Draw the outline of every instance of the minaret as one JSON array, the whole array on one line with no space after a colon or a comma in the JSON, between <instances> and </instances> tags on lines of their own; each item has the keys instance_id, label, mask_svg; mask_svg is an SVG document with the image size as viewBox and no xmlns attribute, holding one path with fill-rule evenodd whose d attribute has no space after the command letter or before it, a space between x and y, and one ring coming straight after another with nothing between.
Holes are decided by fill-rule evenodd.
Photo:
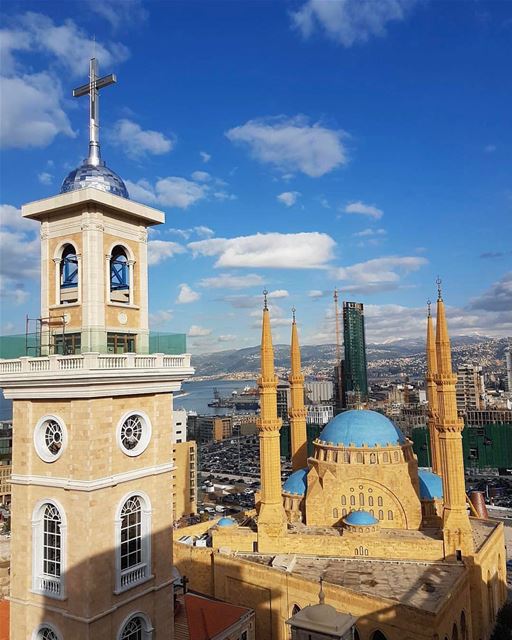
<instances>
[{"instance_id":1,"label":"minaret","mask_svg":"<svg viewBox=\"0 0 512 640\"><path fill-rule=\"evenodd\" d=\"M436 348L437 372L434 377L437 388L438 412L436 423L439 439L440 460L442 473L444 497L443 530L446 557L472 553L473 547L472 530L466 506L466 499L462 442L463 421L457 416L456 395L455 389L456 375L452 372L450 343L441 288L441 282L438 278L438 290L436 332Z\"/></svg>"},{"instance_id":2,"label":"minaret","mask_svg":"<svg viewBox=\"0 0 512 640\"><path fill-rule=\"evenodd\" d=\"M289 411L291 434L291 459L293 471L307 467L307 442L306 419L306 410L304 404L304 377L301 371L301 356L294 307L293 314L291 341L291 371L289 376L291 404Z\"/></svg>"},{"instance_id":3,"label":"minaret","mask_svg":"<svg viewBox=\"0 0 512 640\"><path fill-rule=\"evenodd\" d=\"M437 474L441 474L439 444L439 439L435 423L438 415L438 404L436 384L434 378L437 371L436 345L435 340L433 323L431 315L431 303L429 299L428 303L427 326L426 355L427 361L426 384L426 388L429 411L428 426L430 440L431 462L433 472Z\"/></svg>"},{"instance_id":4,"label":"minaret","mask_svg":"<svg viewBox=\"0 0 512 640\"><path fill-rule=\"evenodd\" d=\"M258 381L260 402L260 415L258 419L258 425L260 444L260 460L261 490L260 507L258 521L258 551L265 551L265 540L269 538L275 539L286 532L286 516L282 501L280 454L280 434L281 420L277 415L277 387L278 381L274 368L274 355L272 341L269 312L267 302L267 294L265 290L262 326L261 355L261 374Z\"/></svg>"}]
</instances>

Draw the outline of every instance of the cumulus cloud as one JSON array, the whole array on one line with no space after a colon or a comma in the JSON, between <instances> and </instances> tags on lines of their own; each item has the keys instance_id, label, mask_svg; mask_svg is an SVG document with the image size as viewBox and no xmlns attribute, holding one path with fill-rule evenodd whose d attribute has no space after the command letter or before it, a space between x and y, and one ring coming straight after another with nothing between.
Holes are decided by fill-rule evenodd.
<instances>
[{"instance_id":1,"label":"cumulus cloud","mask_svg":"<svg viewBox=\"0 0 512 640\"><path fill-rule=\"evenodd\" d=\"M284 172L299 171L311 177L319 177L348 162L347 153L342 140L345 135L343 131L329 129L318 123L310 124L307 118L303 116L288 118L281 116L276 118L254 119L227 131L225 135L232 142L247 145L255 158L261 162L270 164Z\"/></svg>"},{"instance_id":2,"label":"cumulus cloud","mask_svg":"<svg viewBox=\"0 0 512 640\"><path fill-rule=\"evenodd\" d=\"M148 243L148 266L156 265L178 254L186 252L185 247L175 242L159 240L150 240Z\"/></svg>"},{"instance_id":3,"label":"cumulus cloud","mask_svg":"<svg viewBox=\"0 0 512 640\"><path fill-rule=\"evenodd\" d=\"M187 240L194 235L203 238L209 238L216 234L212 229L206 226L202 225L197 226L183 229L179 228L171 228L167 229L167 233L179 236Z\"/></svg>"},{"instance_id":4,"label":"cumulus cloud","mask_svg":"<svg viewBox=\"0 0 512 640\"><path fill-rule=\"evenodd\" d=\"M512 270L503 276L500 280L496 282L485 292L479 296L470 301L469 308L475 310L479 310L495 312L508 312L512 319Z\"/></svg>"},{"instance_id":5,"label":"cumulus cloud","mask_svg":"<svg viewBox=\"0 0 512 640\"><path fill-rule=\"evenodd\" d=\"M308 293L308 297L312 298L313 299L317 299L325 297L333 293L330 291L314 290L310 290Z\"/></svg>"},{"instance_id":6,"label":"cumulus cloud","mask_svg":"<svg viewBox=\"0 0 512 640\"><path fill-rule=\"evenodd\" d=\"M90 9L105 19L115 31L123 26L139 25L147 19L148 13L144 7L141 0L110 0L106 3L105 0L88 0L88 4Z\"/></svg>"},{"instance_id":7,"label":"cumulus cloud","mask_svg":"<svg viewBox=\"0 0 512 640\"><path fill-rule=\"evenodd\" d=\"M10 229L11 231L32 232L35 234L39 231L39 223L30 219L22 217L21 210L11 205L5 204L0 204L0 227Z\"/></svg>"},{"instance_id":8,"label":"cumulus cloud","mask_svg":"<svg viewBox=\"0 0 512 640\"><path fill-rule=\"evenodd\" d=\"M179 293L175 303L180 304L186 304L191 303L196 301L200 298L200 294L192 289L187 283L183 283L179 285Z\"/></svg>"},{"instance_id":9,"label":"cumulus cloud","mask_svg":"<svg viewBox=\"0 0 512 640\"><path fill-rule=\"evenodd\" d=\"M200 182L208 182L212 179L211 176L208 172L204 171L194 171L191 175L191 176L195 181Z\"/></svg>"},{"instance_id":10,"label":"cumulus cloud","mask_svg":"<svg viewBox=\"0 0 512 640\"><path fill-rule=\"evenodd\" d=\"M231 238L215 238L189 243L188 247L193 251L194 255L209 256L218 256L215 266L229 268L246 267L251 268L264 267L277 268L308 269L325 268L333 256L336 243L329 235L317 232L287 234L279 233L259 233L254 235Z\"/></svg>"},{"instance_id":11,"label":"cumulus cloud","mask_svg":"<svg viewBox=\"0 0 512 640\"><path fill-rule=\"evenodd\" d=\"M155 155L161 155L170 152L174 145L173 141L160 132L151 130L143 130L140 125L128 119L121 119L116 122L111 130L107 134L109 142L114 146L121 147L126 154L133 158L139 158L148 154Z\"/></svg>"},{"instance_id":12,"label":"cumulus cloud","mask_svg":"<svg viewBox=\"0 0 512 640\"><path fill-rule=\"evenodd\" d=\"M203 337L208 336L212 334L212 330L207 328L202 327L197 325L191 325L188 331L187 335L192 338L197 337Z\"/></svg>"},{"instance_id":13,"label":"cumulus cloud","mask_svg":"<svg viewBox=\"0 0 512 640\"><path fill-rule=\"evenodd\" d=\"M54 176L51 174L47 172L42 172L38 174L38 180L41 184L45 185L49 185L52 184Z\"/></svg>"},{"instance_id":14,"label":"cumulus cloud","mask_svg":"<svg viewBox=\"0 0 512 640\"><path fill-rule=\"evenodd\" d=\"M383 211L379 209L373 205L368 205L360 201L352 202L345 206L344 211L350 214L359 214L367 216L373 218L377 220L383 216Z\"/></svg>"},{"instance_id":15,"label":"cumulus cloud","mask_svg":"<svg viewBox=\"0 0 512 640\"><path fill-rule=\"evenodd\" d=\"M170 321L173 317L173 312L170 308L166 310L160 310L156 312L149 314L149 323L150 327L154 327L162 325Z\"/></svg>"},{"instance_id":16,"label":"cumulus cloud","mask_svg":"<svg viewBox=\"0 0 512 640\"><path fill-rule=\"evenodd\" d=\"M365 43L372 37L386 35L386 27L390 21L403 21L416 0L308 0L298 10L291 13L292 26L300 32L304 38L309 38L317 29L326 34L329 38L347 48L357 43Z\"/></svg>"},{"instance_id":17,"label":"cumulus cloud","mask_svg":"<svg viewBox=\"0 0 512 640\"><path fill-rule=\"evenodd\" d=\"M208 163L210 161L211 157L211 155L204 151L200 151L199 154L201 158L204 163Z\"/></svg>"},{"instance_id":18,"label":"cumulus cloud","mask_svg":"<svg viewBox=\"0 0 512 640\"><path fill-rule=\"evenodd\" d=\"M286 290L282 289L278 289L270 292L267 294L267 298L270 299L279 299L289 297L289 292Z\"/></svg>"},{"instance_id":19,"label":"cumulus cloud","mask_svg":"<svg viewBox=\"0 0 512 640\"><path fill-rule=\"evenodd\" d=\"M276 196L277 200L282 203L288 207L293 206L296 202L298 197L302 194L299 193L301 192L294 191L290 192L284 192Z\"/></svg>"},{"instance_id":20,"label":"cumulus cloud","mask_svg":"<svg viewBox=\"0 0 512 640\"><path fill-rule=\"evenodd\" d=\"M370 237L381 236L386 235L386 230L382 228L376 229L368 228L358 232L357 232L352 235L355 237L359 237L363 238Z\"/></svg>"},{"instance_id":21,"label":"cumulus cloud","mask_svg":"<svg viewBox=\"0 0 512 640\"><path fill-rule=\"evenodd\" d=\"M352 283L342 287L345 291L370 293L374 291L390 290L398 287L401 278L411 272L416 271L428 263L426 258L415 256L388 256L370 260L347 267L338 268L333 271L333 277L342 280L347 280Z\"/></svg>"},{"instance_id":22,"label":"cumulus cloud","mask_svg":"<svg viewBox=\"0 0 512 640\"><path fill-rule=\"evenodd\" d=\"M207 190L205 186L181 177L165 177L157 180L154 185L144 179L140 180L136 183L126 180L126 185L133 199L142 201L151 204L157 204L163 206L186 209L207 196Z\"/></svg>"},{"instance_id":23,"label":"cumulus cloud","mask_svg":"<svg viewBox=\"0 0 512 640\"><path fill-rule=\"evenodd\" d=\"M260 275L256 274L239 275L224 273L218 276L205 278L200 281L200 286L207 288L243 289L256 286L262 286L264 281Z\"/></svg>"},{"instance_id":24,"label":"cumulus cloud","mask_svg":"<svg viewBox=\"0 0 512 640\"><path fill-rule=\"evenodd\" d=\"M235 340L236 340L236 336L231 334L228 334L224 335L220 335L218 336L218 340L220 343L231 342Z\"/></svg>"}]
</instances>

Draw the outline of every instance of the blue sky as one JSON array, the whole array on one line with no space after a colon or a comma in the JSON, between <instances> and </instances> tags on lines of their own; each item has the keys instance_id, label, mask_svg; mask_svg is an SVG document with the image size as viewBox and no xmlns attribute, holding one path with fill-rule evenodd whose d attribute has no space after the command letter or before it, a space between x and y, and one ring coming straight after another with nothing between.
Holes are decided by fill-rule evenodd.
<instances>
[{"instance_id":1,"label":"blue sky","mask_svg":"<svg viewBox=\"0 0 512 640\"><path fill-rule=\"evenodd\" d=\"M193 352L248 346L258 343L262 289L269 289L276 341L288 341L290 310L295 305L304 343L333 341L332 290L338 286L342 298L365 302L369 341L384 341L423 335L426 299L435 295L435 277L442 275L452 334L512 335L512 183L510 179L512 91L512 3L393 0L331 0L194 2L8 2L2 36L1 203L1 333L23 331L25 313L38 316L38 235L35 223L20 220L17 209L26 202L56 194L64 177L87 154L87 99L72 99L70 90L86 81L93 35L101 74L116 72L119 84L101 91L101 137L103 158L126 182L132 198L166 211L166 223L150 235L150 302L152 326L154 330L188 332Z\"/></svg>"}]
</instances>

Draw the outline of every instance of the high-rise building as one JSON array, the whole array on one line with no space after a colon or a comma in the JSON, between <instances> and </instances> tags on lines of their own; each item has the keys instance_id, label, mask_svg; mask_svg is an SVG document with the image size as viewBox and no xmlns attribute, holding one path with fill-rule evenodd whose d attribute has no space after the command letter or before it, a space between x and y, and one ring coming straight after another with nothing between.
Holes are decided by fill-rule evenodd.
<instances>
[{"instance_id":1,"label":"high-rise building","mask_svg":"<svg viewBox=\"0 0 512 640\"><path fill-rule=\"evenodd\" d=\"M512 393L512 344L509 344L505 351L506 366L507 376L507 385L508 391Z\"/></svg>"},{"instance_id":2,"label":"high-rise building","mask_svg":"<svg viewBox=\"0 0 512 640\"><path fill-rule=\"evenodd\" d=\"M365 337L364 314L364 308L362 303L343 301L344 358L344 385L345 393L351 395L353 402L356 398L363 402L367 401L368 396L367 365ZM348 397L346 402L350 404Z\"/></svg>"},{"instance_id":3,"label":"high-rise building","mask_svg":"<svg viewBox=\"0 0 512 640\"><path fill-rule=\"evenodd\" d=\"M13 403L12 527L10 613L11 640L87 640L172 637L173 622L172 531L171 493L173 468L171 434L173 393L181 389L181 381L191 376L190 355L148 354L148 311L147 228L165 221L162 212L130 200L124 182L100 160L98 136L98 90L116 80L113 76L98 78L96 60L91 61L89 82L74 93L90 96L90 138L88 158L66 178L58 195L22 206L22 218L41 222L41 341L37 356L0 360L0 383Z\"/></svg>"},{"instance_id":4,"label":"high-rise building","mask_svg":"<svg viewBox=\"0 0 512 640\"><path fill-rule=\"evenodd\" d=\"M485 391L482 369L482 367L468 364L460 365L457 372L456 393L457 409L460 414L464 414L469 410L479 410L483 408L483 398Z\"/></svg>"}]
</instances>

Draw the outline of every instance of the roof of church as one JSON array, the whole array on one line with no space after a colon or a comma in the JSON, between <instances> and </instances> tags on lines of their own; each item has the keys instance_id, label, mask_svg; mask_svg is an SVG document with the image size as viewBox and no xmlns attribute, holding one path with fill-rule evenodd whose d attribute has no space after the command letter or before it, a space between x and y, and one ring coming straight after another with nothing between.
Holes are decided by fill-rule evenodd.
<instances>
[{"instance_id":1,"label":"roof of church","mask_svg":"<svg viewBox=\"0 0 512 640\"><path fill-rule=\"evenodd\" d=\"M442 478L439 476L426 469L419 469L418 472L420 495L421 498L426 500L443 497L443 487Z\"/></svg>"},{"instance_id":2,"label":"roof of church","mask_svg":"<svg viewBox=\"0 0 512 640\"><path fill-rule=\"evenodd\" d=\"M309 468L303 468L292 473L286 481L283 486L283 492L290 494L303 496L306 492L307 486L307 475L309 471Z\"/></svg>"},{"instance_id":3,"label":"roof of church","mask_svg":"<svg viewBox=\"0 0 512 640\"><path fill-rule=\"evenodd\" d=\"M405 437L398 427L388 418L380 413L368 410L350 410L341 413L330 420L319 435L319 440L327 444L362 447L360 446L382 446L402 444L406 441Z\"/></svg>"},{"instance_id":4,"label":"roof of church","mask_svg":"<svg viewBox=\"0 0 512 640\"><path fill-rule=\"evenodd\" d=\"M380 521L367 511L361 510L351 512L343 519L347 524L354 525L361 525L365 526L374 525Z\"/></svg>"}]
</instances>

